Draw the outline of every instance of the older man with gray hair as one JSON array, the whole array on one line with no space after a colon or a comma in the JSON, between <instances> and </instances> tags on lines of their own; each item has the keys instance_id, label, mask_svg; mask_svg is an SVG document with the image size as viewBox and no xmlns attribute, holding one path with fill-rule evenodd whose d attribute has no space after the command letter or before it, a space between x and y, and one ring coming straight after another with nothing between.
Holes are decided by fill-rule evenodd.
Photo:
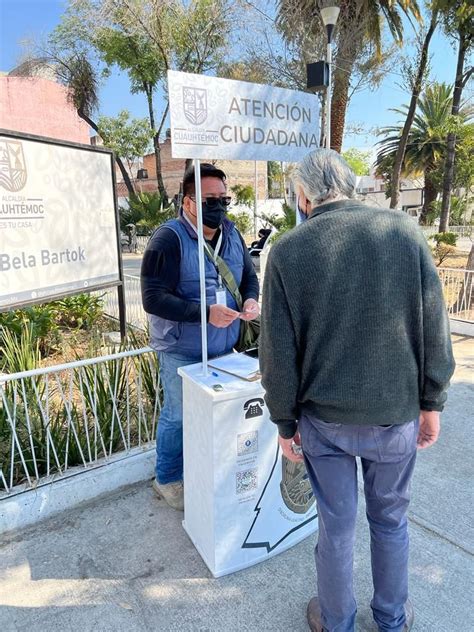
<instances>
[{"instance_id":1,"label":"older man with gray hair","mask_svg":"<svg viewBox=\"0 0 474 632\"><path fill-rule=\"evenodd\" d=\"M292 461L304 460L318 505L319 533L316 549L317 595L308 604L308 621L312 631L351 632L355 629L356 605L353 590L353 552L357 506L357 468L356 457L360 457L371 540L371 556L374 591L371 606L379 630L400 632L411 629L414 613L408 597L408 547L407 514L410 482L418 450L434 445L440 432L440 417L454 365L448 321L440 281L424 236L410 217L401 212L368 206L353 199L357 180L345 161L334 151L322 149L311 152L295 169L299 212L306 221L280 239L270 251L264 283L260 353L263 382L272 419L278 425L280 446L284 455Z\"/></svg>"}]
</instances>

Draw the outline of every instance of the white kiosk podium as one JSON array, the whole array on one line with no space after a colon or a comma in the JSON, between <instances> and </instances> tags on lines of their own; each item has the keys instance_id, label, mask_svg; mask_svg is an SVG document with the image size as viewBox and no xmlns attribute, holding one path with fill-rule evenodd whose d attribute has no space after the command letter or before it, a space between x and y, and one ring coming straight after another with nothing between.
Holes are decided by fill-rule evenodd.
<instances>
[{"instance_id":1,"label":"white kiosk podium","mask_svg":"<svg viewBox=\"0 0 474 632\"><path fill-rule=\"evenodd\" d=\"M260 380L248 381L214 368L210 360L208 377L202 376L202 363L181 368L177 371L183 379L184 490L185 517L183 526L214 577L225 575L262 561L289 548L316 531L317 526L316 506L304 464L291 462L282 456L278 446L276 426L270 421ZM252 366L258 371L258 360L232 354L228 357L229 365Z\"/></svg>"}]
</instances>

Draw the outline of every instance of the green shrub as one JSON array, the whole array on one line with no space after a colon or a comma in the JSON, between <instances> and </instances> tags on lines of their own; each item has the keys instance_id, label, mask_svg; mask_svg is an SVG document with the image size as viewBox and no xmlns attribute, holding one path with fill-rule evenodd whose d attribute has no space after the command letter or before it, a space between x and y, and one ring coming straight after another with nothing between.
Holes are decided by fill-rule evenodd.
<instances>
[{"instance_id":1,"label":"green shrub","mask_svg":"<svg viewBox=\"0 0 474 632\"><path fill-rule=\"evenodd\" d=\"M137 234L144 235L148 235L157 227L166 221L176 216L177 212L173 204L169 204L165 205L162 198L158 192L142 193L137 193L129 197L129 208L120 207L120 229L126 233L128 223L137 225Z\"/></svg>"},{"instance_id":2,"label":"green shrub","mask_svg":"<svg viewBox=\"0 0 474 632\"><path fill-rule=\"evenodd\" d=\"M233 186L232 185L231 190L235 197L236 204L240 205L244 205L250 207L254 204L255 196L255 191L251 185L243 185L237 184Z\"/></svg>"},{"instance_id":3,"label":"green shrub","mask_svg":"<svg viewBox=\"0 0 474 632\"><path fill-rule=\"evenodd\" d=\"M457 239L457 235L452 232L445 232L443 233L438 233L431 236L430 235L430 239L434 240L437 245L444 244L451 246L456 246Z\"/></svg>"},{"instance_id":4,"label":"green shrub","mask_svg":"<svg viewBox=\"0 0 474 632\"><path fill-rule=\"evenodd\" d=\"M447 257L455 252L455 247L457 239L457 234L450 232L438 233L429 237L437 244L432 247L432 253L436 261L436 265L440 265Z\"/></svg>"},{"instance_id":5,"label":"green shrub","mask_svg":"<svg viewBox=\"0 0 474 632\"><path fill-rule=\"evenodd\" d=\"M252 230L253 226L253 222L249 215L245 211L237 214L228 213L227 215L230 220L234 223L238 231L243 235L249 234Z\"/></svg>"},{"instance_id":6,"label":"green shrub","mask_svg":"<svg viewBox=\"0 0 474 632\"><path fill-rule=\"evenodd\" d=\"M46 355L51 347L59 343L60 337L53 304L49 303L3 313L0 314L0 326L3 330L0 334L0 345L2 345L4 336L4 332L8 331L19 340L26 327L29 329L32 344L37 345L42 355Z\"/></svg>"},{"instance_id":7,"label":"green shrub","mask_svg":"<svg viewBox=\"0 0 474 632\"><path fill-rule=\"evenodd\" d=\"M53 303L53 310L55 311L58 324L64 327L72 329L83 329L90 330L103 314L103 297L90 294L79 294L74 296L66 297Z\"/></svg>"},{"instance_id":8,"label":"green shrub","mask_svg":"<svg viewBox=\"0 0 474 632\"><path fill-rule=\"evenodd\" d=\"M39 367L41 357L39 339L35 337L34 328L32 323L27 323L17 335L16 330L10 330L4 326L0 326L0 368L3 372L14 373L31 370Z\"/></svg>"},{"instance_id":9,"label":"green shrub","mask_svg":"<svg viewBox=\"0 0 474 632\"><path fill-rule=\"evenodd\" d=\"M464 225L466 213L468 209L468 201L466 197L461 198L453 195L451 198L450 207L449 224L452 226L459 226ZM441 213L442 201L438 200L432 203L430 211L428 215L428 225L432 225L436 218L440 217Z\"/></svg>"},{"instance_id":10,"label":"green shrub","mask_svg":"<svg viewBox=\"0 0 474 632\"><path fill-rule=\"evenodd\" d=\"M279 231L271 237L271 241L273 242L279 239L282 235L296 226L296 211L290 205L285 202L282 205L283 216L278 216L274 214L270 215L262 215L262 219L263 219Z\"/></svg>"}]
</instances>

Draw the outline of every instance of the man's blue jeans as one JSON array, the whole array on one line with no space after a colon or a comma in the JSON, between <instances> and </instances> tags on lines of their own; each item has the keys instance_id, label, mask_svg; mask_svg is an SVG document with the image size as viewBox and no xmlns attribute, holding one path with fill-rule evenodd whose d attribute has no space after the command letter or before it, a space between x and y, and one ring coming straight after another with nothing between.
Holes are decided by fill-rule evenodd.
<instances>
[{"instance_id":1,"label":"man's blue jeans","mask_svg":"<svg viewBox=\"0 0 474 632\"><path fill-rule=\"evenodd\" d=\"M177 371L180 367L196 363L196 360L173 354L162 352L158 352L160 376L164 399L157 428L156 441L156 450L157 454L156 465L156 477L159 483L165 484L183 480L183 437L182 433L183 411L182 380Z\"/></svg>"},{"instance_id":2,"label":"man's blue jeans","mask_svg":"<svg viewBox=\"0 0 474 632\"><path fill-rule=\"evenodd\" d=\"M408 597L408 552L409 544L406 515L409 502L409 486L415 463L418 420L388 427L378 426L345 425L325 422L308 415L302 415L299 426L306 465L318 506L319 528L318 542L315 551L318 594L324 628L329 632L354 632L355 626L356 604L353 591L353 553L357 507L357 474L356 455L361 459L368 522L370 527L372 572L374 591L371 607L380 632L387 631L402 632L405 621L404 605Z\"/></svg>"}]
</instances>

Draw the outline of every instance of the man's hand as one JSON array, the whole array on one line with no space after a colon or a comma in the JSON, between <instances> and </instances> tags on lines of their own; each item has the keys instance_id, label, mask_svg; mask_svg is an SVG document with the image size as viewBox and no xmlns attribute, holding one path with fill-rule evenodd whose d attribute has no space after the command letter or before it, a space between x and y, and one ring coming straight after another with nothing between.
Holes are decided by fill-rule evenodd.
<instances>
[{"instance_id":1,"label":"man's hand","mask_svg":"<svg viewBox=\"0 0 474 632\"><path fill-rule=\"evenodd\" d=\"M256 300L252 299L247 299L243 305L243 310L240 314L240 319L248 321L253 320L259 316L260 312L259 304Z\"/></svg>"},{"instance_id":2,"label":"man's hand","mask_svg":"<svg viewBox=\"0 0 474 632\"><path fill-rule=\"evenodd\" d=\"M419 428L417 440L417 449L424 449L434 445L438 438L440 433L440 413L436 411L420 411L419 424Z\"/></svg>"},{"instance_id":3,"label":"man's hand","mask_svg":"<svg viewBox=\"0 0 474 632\"><path fill-rule=\"evenodd\" d=\"M216 327L220 328L224 328L230 326L235 319L239 317L239 312L238 312L220 304L214 304L210 306L209 315L209 323Z\"/></svg>"},{"instance_id":4,"label":"man's hand","mask_svg":"<svg viewBox=\"0 0 474 632\"><path fill-rule=\"evenodd\" d=\"M299 432L297 431L293 438L285 439L279 436L279 444L285 457L294 462L303 462L304 458L301 449L301 440Z\"/></svg>"}]
</instances>

